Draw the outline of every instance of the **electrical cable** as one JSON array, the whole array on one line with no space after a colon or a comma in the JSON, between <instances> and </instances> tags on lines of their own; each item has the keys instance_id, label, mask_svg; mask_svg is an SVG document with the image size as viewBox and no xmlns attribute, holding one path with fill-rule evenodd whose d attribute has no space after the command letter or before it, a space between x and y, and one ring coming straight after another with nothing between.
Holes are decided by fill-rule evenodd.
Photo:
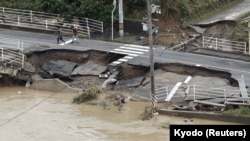
<instances>
[{"instance_id":1,"label":"electrical cable","mask_svg":"<svg viewBox=\"0 0 250 141\"><path fill-rule=\"evenodd\" d=\"M0 128L4 126L14 120L28 112L41 104L52 97L61 92L66 88L63 88L57 92L52 93L52 94L39 102L29 108L22 112L16 115L10 119L5 122L1 124L0 123Z\"/></svg>"}]
</instances>

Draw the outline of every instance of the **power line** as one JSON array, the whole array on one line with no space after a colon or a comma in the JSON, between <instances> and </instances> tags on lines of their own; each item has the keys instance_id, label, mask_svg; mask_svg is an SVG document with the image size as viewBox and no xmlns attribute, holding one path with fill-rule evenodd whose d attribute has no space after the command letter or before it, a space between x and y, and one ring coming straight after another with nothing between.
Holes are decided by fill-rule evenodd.
<instances>
[{"instance_id":1,"label":"power line","mask_svg":"<svg viewBox=\"0 0 250 141\"><path fill-rule=\"evenodd\" d=\"M63 88L57 92L51 94L51 95L37 103L37 104L34 105L22 112L18 114L12 118L8 120L0 125L0 128L9 123L15 119L16 119L21 116L33 109L41 104L55 95L59 93L64 89L66 88Z\"/></svg>"}]
</instances>

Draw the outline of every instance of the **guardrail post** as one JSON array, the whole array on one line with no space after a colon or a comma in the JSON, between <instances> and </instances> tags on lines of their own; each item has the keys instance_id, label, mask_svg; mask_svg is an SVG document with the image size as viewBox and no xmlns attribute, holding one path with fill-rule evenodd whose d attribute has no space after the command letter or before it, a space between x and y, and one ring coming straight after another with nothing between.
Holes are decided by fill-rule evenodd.
<instances>
[{"instance_id":1,"label":"guardrail post","mask_svg":"<svg viewBox=\"0 0 250 141\"><path fill-rule=\"evenodd\" d=\"M20 17L18 15L18 27L20 24Z\"/></svg>"},{"instance_id":2,"label":"guardrail post","mask_svg":"<svg viewBox=\"0 0 250 141\"><path fill-rule=\"evenodd\" d=\"M248 49L250 55L250 31L248 31ZM248 21L248 27L250 27L250 21Z\"/></svg>"},{"instance_id":3,"label":"guardrail post","mask_svg":"<svg viewBox=\"0 0 250 141\"><path fill-rule=\"evenodd\" d=\"M88 36L90 39L90 29L91 28L87 27L88 32Z\"/></svg>"},{"instance_id":4,"label":"guardrail post","mask_svg":"<svg viewBox=\"0 0 250 141\"><path fill-rule=\"evenodd\" d=\"M168 86L166 86L166 96L167 94L166 98L168 95Z\"/></svg>"},{"instance_id":5,"label":"guardrail post","mask_svg":"<svg viewBox=\"0 0 250 141\"><path fill-rule=\"evenodd\" d=\"M246 41L244 44L244 54L247 54L246 45Z\"/></svg>"},{"instance_id":6,"label":"guardrail post","mask_svg":"<svg viewBox=\"0 0 250 141\"><path fill-rule=\"evenodd\" d=\"M33 22L32 17L32 11L30 11L30 15L31 23Z\"/></svg>"},{"instance_id":7,"label":"guardrail post","mask_svg":"<svg viewBox=\"0 0 250 141\"><path fill-rule=\"evenodd\" d=\"M24 52L23 41L22 43L21 41L21 50L23 54Z\"/></svg>"},{"instance_id":8,"label":"guardrail post","mask_svg":"<svg viewBox=\"0 0 250 141\"><path fill-rule=\"evenodd\" d=\"M103 34L104 27L103 26L103 22L101 22L102 26L102 32Z\"/></svg>"},{"instance_id":9,"label":"guardrail post","mask_svg":"<svg viewBox=\"0 0 250 141\"><path fill-rule=\"evenodd\" d=\"M193 88L194 92L194 101L196 97L195 98L195 93L196 89L195 91L195 85L193 85L194 89Z\"/></svg>"},{"instance_id":10,"label":"guardrail post","mask_svg":"<svg viewBox=\"0 0 250 141\"><path fill-rule=\"evenodd\" d=\"M22 55L22 68L24 68L24 57L26 56Z\"/></svg>"},{"instance_id":11,"label":"guardrail post","mask_svg":"<svg viewBox=\"0 0 250 141\"><path fill-rule=\"evenodd\" d=\"M202 47L205 48L204 44L204 40L205 40L204 36L202 36Z\"/></svg>"},{"instance_id":12,"label":"guardrail post","mask_svg":"<svg viewBox=\"0 0 250 141\"><path fill-rule=\"evenodd\" d=\"M3 10L3 15L5 12L4 6L2 12Z\"/></svg>"},{"instance_id":13,"label":"guardrail post","mask_svg":"<svg viewBox=\"0 0 250 141\"><path fill-rule=\"evenodd\" d=\"M2 63L3 61L3 51L4 51L2 47L1 51L2 50L1 57Z\"/></svg>"},{"instance_id":14,"label":"guardrail post","mask_svg":"<svg viewBox=\"0 0 250 141\"><path fill-rule=\"evenodd\" d=\"M215 39L216 43L216 50L218 50L218 39L216 38L215 37L216 41Z\"/></svg>"},{"instance_id":15,"label":"guardrail post","mask_svg":"<svg viewBox=\"0 0 250 141\"><path fill-rule=\"evenodd\" d=\"M48 29L48 21L46 19L46 29Z\"/></svg>"},{"instance_id":16,"label":"guardrail post","mask_svg":"<svg viewBox=\"0 0 250 141\"><path fill-rule=\"evenodd\" d=\"M18 43L18 48L20 51L20 41L19 39L17 45Z\"/></svg>"},{"instance_id":17,"label":"guardrail post","mask_svg":"<svg viewBox=\"0 0 250 141\"><path fill-rule=\"evenodd\" d=\"M225 100L227 99L226 92L225 88L224 90L224 94Z\"/></svg>"},{"instance_id":18,"label":"guardrail post","mask_svg":"<svg viewBox=\"0 0 250 141\"><path fill-rule=\"evenodd\" d=\"M89 25L88 18L84 18L86 19L86 26L89 27Z\"/></svg>"}]
</instances>

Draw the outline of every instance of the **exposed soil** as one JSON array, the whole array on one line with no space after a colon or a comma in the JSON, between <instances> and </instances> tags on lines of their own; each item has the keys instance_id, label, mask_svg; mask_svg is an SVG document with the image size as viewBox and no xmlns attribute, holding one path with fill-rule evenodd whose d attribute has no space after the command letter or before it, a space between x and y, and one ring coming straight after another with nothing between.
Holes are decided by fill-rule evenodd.
<instances>
[{"instance_id":1,"label":"exposed soil","mask_svg":"<svg viewBox=\"0 0 250 141\"><path fill-rule=\"evenodd\" d=\"M85 64L90 62L107 66L110 62L122 57L112 54L106 54L106 52L94 51L77 52L73 51L65 51L57 50L49 51L44 52L38 52L31 54L27 56L27 62L32 64L36 71L30 74L27 72L21 74L30 76L35 73L43 76L45 73L41 68L42 65L48 61L65 60L71 61L81 65ZM189 75L193 77L197 76L204 77L214 77L223 79L227 81L229 86L237 87L238 85L237 80L233 79L230 73L216 70L213 70L201 67L197 67L185 65L174 63L168 63L166 64L155 64L155 69L159 69L164 71L167 73L172 73L182 75ZM105 95L100 95L98 99L91 103L99 103L108 99L113 100L118 100L125 96L126 97L133 97L133 100L138 101L144 101L148 99L134 94L133 91L138 87L131 87L118 89L114 87L115 85L109 84L105 91ZM72 76L68 79L60 79L65 82L70 86L74 88L78 88L84 90L93 87L100 88L106 79L104 78L100 78L97 76L93 76L75 75L77 76ZM120 66L118 70L120 71L119 80L126 80L131 79L137 77L144 77L144 81L140 84L143 86L149 83L150 77L150 69L146 67L138 66L131 66L125 63ZM213 107L209 106L205 107L201 106L199 110L212 111L220 111L220 108ZM168 78L168 81L177 81L173 75L171 76L174 78ZM167 107L169 106L162 103L163 104L157 105ZM165 79L167 78L158 78L160 82L160 79ZM40 58L46 58L42 60ZM182 104L186 105L185 103Z\"/></svg>"},{"instance_id":2,"label":"exposed soil","mask_svg":"<svg viewBox=\"0 0 250 141\"><path fill-rule=\"evenodd\" d=\"M154 40L155 44L161 45L168 48L187 40L188 36L188 34L192 34L195 32L191 32L191 30L182 27L182 23L183 24L179 18L178 14L176 13L177 14L170 15L167 17L165 17L163 18L156 15L153 16L153 18L156 18L160 20L158 21L154 21L153 24L157 27L159 27L159 33L155 36Z\"/></svg>"},{"instance_id":3,"label":"exposed soil","mask_svg":"<svg viewBox=\"0 0 250 141\"><path fill-rule=\"evenodd\" d=\"M163 46L164 47L169 48L181 43L189 39L194 35L201 34L199 33L198 33L193 29L189 27L184 26L183 20L179 18L178 14L173 11L166 17L160 17L156 15L155 14L153 18L159 19L159 21L153 21L153 24L157 27L159 27L159 33L155 36L154 37L154 44ZM248 41L247 37L247 32L246 32L240 28L243 28L239 24L241 23L237 23L234 21L222 21L218 22L206 25L199 25L200 27L205 29L205 32L201 35L208 36L218 38L227 39L231 40ZM193 51L202 47L202 43L201 38L197 38L196 40L188 44L192 49Z\"/></svg>"},{"instance_id":4,"label":"exposed soil","mask_svg":"<svg viewBox=\"0 0 250 141\"><path fill-rule=\"evenodd\" d=\"M76 52L74 51L62 51L56 50L58 51L50 51L33 53L33 54L27 56L27 62L30 62L35 69L35 73L40 74L44 74L44 72L41 68L42 65L48 61L55 60L53 61L60 60L66 60L74 62L80 65L85 64L91 62L98 64L107 65L113 61L124 56L119 56L112 54L107 54L103 52L97 51ZM238 84L235 80L231 78L231 74L227 72L218 71L216 70L212 70L201 67L197 67L179 64L156 64L154 68L159 69L169 72L194 76L213 77L224 78L228 80L232 86L238 86ZM124 80L131 79L137 77L144 76L148 77L149 68L140 66L131 66L124 63L119 69L121 73L119 79ZM69 79L73 80L66 82L72 85L70 86L88 88L86 87L96 85L100 86L106 79L101 79L96 76L73 76ZM42 60L39 58L44 58Z\"/></svg>"},{"instance_id":5,"label":"exposed soil","mask_svg":"<svg viewBox=\"0 0 250 141\"><path fill-rule=\"evenodd\" d=\"M0 79L0 87L8 87L18 85L24 85L25 83L26 82L19 79L14 78L8 75L0 75L1 76Z\"/></svg>"}]
</instances>

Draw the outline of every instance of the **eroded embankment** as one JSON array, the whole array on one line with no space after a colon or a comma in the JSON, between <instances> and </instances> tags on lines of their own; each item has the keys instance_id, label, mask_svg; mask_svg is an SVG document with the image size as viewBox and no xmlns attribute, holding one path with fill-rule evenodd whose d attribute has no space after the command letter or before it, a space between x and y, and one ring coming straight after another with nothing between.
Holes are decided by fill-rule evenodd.
<instances>
[{"instance_id":1,"label":"eroded embankment","mask_svg":"<svg viewBox=\"0 0 250 141\"><path fill-rule=\"evenodd\" d=\"M109 71L109 64L114 61L124 56L115 54L97 51L91 50L82 52L80 51L58 50L46 50L48 51L35 52L28 54L24 69L18 73L17 77L13 78L10 77L6 78L7 76L1 78L2 83L14 82L13 80L21 80L16 82L25 82L29 80L33 82L37 80L51 78L58 78L64 81L70 85L70 86L75 87L82 89L95 85L101 86L106 79L100 78L98 73L104 73ZM230 73L218 70L214 70L202 67L191 66L175 63L160 64L156 63L155 65L155 69L160 69L166 72L170 72L183 75L197 76L222 78L228 80L231 86L239 86L236 80L232 78ZM150 69L146 67L140 66L132 66L124 63L116 69L119 70L118 80L127 80L132 79L137 77L141 77L145 78L141 80L140 84L141 86L148 76L149 78L149 73ZM58 66L57 62L66 63ZM48 64L52 64L49 68ZM44 67L45 63L47 67ZM81 68L81 71L78 69Z\"/></svg>"}]
</instances>

